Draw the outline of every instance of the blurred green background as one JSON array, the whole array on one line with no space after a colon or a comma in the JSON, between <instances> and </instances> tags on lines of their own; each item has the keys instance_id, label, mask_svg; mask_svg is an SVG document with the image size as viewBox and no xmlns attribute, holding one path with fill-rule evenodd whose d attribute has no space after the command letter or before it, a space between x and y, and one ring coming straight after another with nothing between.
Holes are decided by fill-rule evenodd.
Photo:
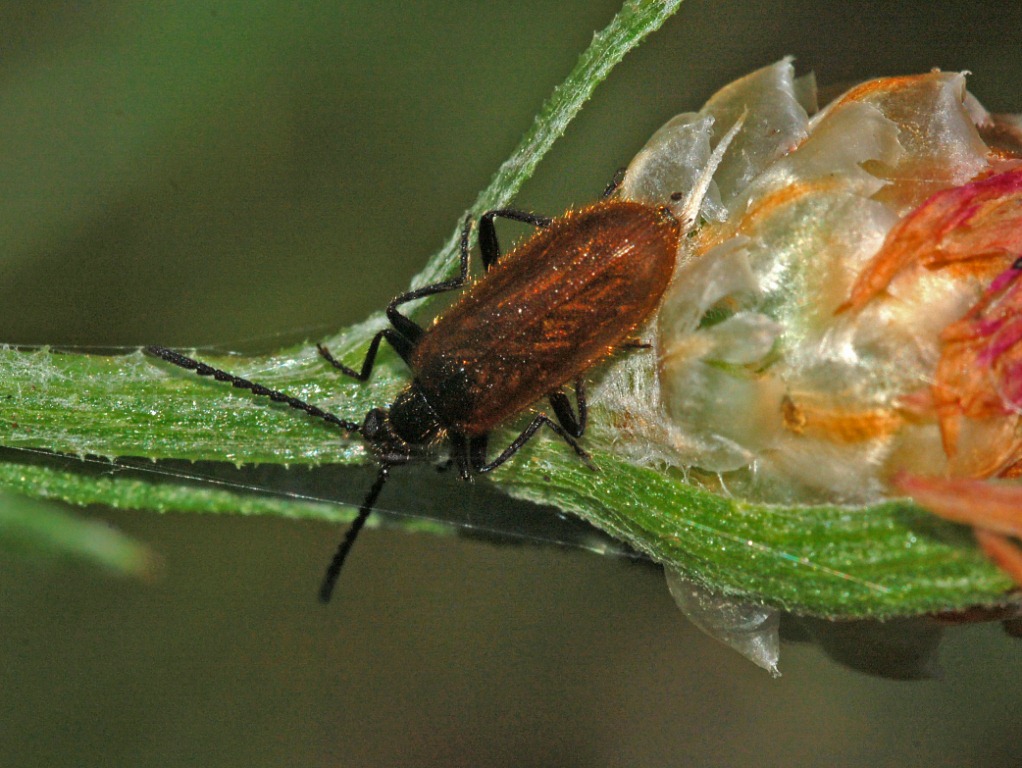
<instances>
[{"instance_id":1,"label":"blurred green background","mask_svg":"<svg viewBox=\"0 0 1022 768\"><path fill-rule=\"evenodd\" d=\"M668 765L912 765L985 766L1022 764L1021 647L990 624L949 633L940 681L898 684L839 668L811 646L785 645L778 682L694 630L674 608L657 569L579 552L374 531L364 535L342 579L339 599L325 610L313 601L317 579L339 536L335 527L286 521L165 516L94 509L91 513L149 543L165 562L155 583L124 581L72 564L0 560L0 766ZM530 123L532 115L618 6L615 2L305 2L41 2L0 5L0 342L102 346L160 344L267 350L283 339L316 338L382 307L437 248ZM971 90L993 111L1022 111L1022 5L998 3L688 2L674 19L615 71L519 196L521 206L549 213L592 199L659 125L735 77L789 53L824 84L939 68L972 70Z\"/></svg>"}]
</instances>

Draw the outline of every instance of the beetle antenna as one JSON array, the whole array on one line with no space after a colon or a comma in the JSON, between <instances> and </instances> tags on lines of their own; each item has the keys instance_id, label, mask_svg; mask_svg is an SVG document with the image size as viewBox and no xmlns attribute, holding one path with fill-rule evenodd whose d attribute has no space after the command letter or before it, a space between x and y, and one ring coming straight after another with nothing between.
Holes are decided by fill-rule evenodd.
<instances>
[{"instance_id":1,"label":"beetle antenna","mask_svg":"<svg viewBox=\"0 0 1022 768\"><path fill-rule=\"evenodd\" d=\"M230 383L235 388L249 390L255 395L268 397L271 401L284 403L290 407L304 412L310 416L321 419L344 430L362 435L362 427L358 423L341 418L314 405L276 390L271 389L259 384L223 371L164 347L154 346L146 346L144 352L184 369L194 371L198 376L211 377L217 381Z\"/></svg>"},{"instance_id":2,"label":"beetle antenna","mask_svg":"<svg viewBox=\"0 0 1022 768\"><path fill-rule=\"evenodd\" d=\"M325 573L319 592L319 600L324 604L329 602L345 561L367 519L374 507L376 501L389 475L390 464L382 464L378 472L377 478L368 492L360 508L357 516L351 524L345 534Z\"/></svg>"}]
</instances>

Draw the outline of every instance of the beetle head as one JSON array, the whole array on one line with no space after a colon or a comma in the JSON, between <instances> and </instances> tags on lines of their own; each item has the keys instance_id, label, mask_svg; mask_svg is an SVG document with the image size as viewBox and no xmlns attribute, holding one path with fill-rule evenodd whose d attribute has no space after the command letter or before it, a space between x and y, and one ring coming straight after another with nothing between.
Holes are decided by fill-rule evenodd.
<instances>
[{"instance_id":1,"label":"beetle head","mask_svg":"<svg viewBox=\"0 0 1022 768\"><path fill-rule=\"evenodd\" d=\"M413 384L401 391L389 409L373 408L366 415L360 432L381 461L387 464L401 464L410 460L414 447L434 443L444 434L435 413L418 388Z\"/></svg>"}]
</instances>

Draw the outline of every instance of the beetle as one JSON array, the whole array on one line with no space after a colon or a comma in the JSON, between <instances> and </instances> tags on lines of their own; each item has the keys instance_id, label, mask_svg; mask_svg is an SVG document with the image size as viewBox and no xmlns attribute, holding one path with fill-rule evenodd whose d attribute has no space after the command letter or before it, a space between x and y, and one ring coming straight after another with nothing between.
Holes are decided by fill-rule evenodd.
<instances>
[{"instance_id":1,"label":"beetle","mask_svg":"<svg viewBox=\"0 0 1022 768\"><path fill-rule=\"evenodd\" d=\"M562 438L588 466L595 468L579 442L588 423L583 373L620 347L636 346L629 335L655 311L672 277L682 236L692 230L715 171L746 118L744 112L720 139L688 192L669 195L677 207L615 197L624 176L619 172L598 203L551 218L511 208L488 210L479 219L479 246L485 275L472 282L469 276L471 218L466 218L460 238L460 267L458 276L398 295L385 308L390 326L375 334L358 371L337 360L324 345L317 344L318 353L342 374L363 382L370 377L381 342L387 341L411 370L412 379L388 408L372 407L360 423L347 420L303 400L223 371L164 347L146 346L144 352L180 367L284 404L363 438L379 462L378 474L329 564L319 591L320 601L328 603L345 560L395 465L410 462L418 449L435 450L445 442L462 479L489 472L506 462L544 426ZM493 460L487 460L488 439L492 430L528 409L546 396L557 420L540 413ZM398 310L402 305L422 298L465 288L460 298L425 329ZM498 217L536 226L533 236L502 257L494 222ZM576 410L562 389L567 383L574 383Z\"/></svg>"},{"instance_id":2,"label":"beetle","mask_svg":"<svg viewBox=\"0 0 1022 768\"><path fill-rule=\"evenodd\" d=\"M329 600L344 561L373 508L393 466L409 462L417 448L434 449L446 440L451 460L463 479L494 470L509 459L544 426L562 438L586 464L593 465L579 442L588 422L583 373L619 347L627 346L630 335L657 307L674 271L682 227L668 207L611 198L617 183L611 185L600 202L553 219L514 209L489 210L479 218L479 242L485 276L472 282L469 276L471 219L465 221L460 242L460 272L456 277L398 295L385 308L390 326L374 335L360 368L353 369L333 357L324 345L316 345L321 356L342 374L364 382L370 377L381 342L387 341L412 371L412 379L388 408L372 407L360 424L339 417L314 405L218 369L164 347L148 346L145 352L167 362L285 404L362 437L380 462L378 474L326 572L319 594L323 603ZM488 436L495 428L521 413L546 396L557 420L540 413L494 459L487 459ZM402 305L423 297L466 288L458 300L425 329L398 310ZM502 256L494 224L497 217L534 225L538 231L522 244ZM574 410L562 386L574 382L576 405Z\"/></svg>"}]
</instances>

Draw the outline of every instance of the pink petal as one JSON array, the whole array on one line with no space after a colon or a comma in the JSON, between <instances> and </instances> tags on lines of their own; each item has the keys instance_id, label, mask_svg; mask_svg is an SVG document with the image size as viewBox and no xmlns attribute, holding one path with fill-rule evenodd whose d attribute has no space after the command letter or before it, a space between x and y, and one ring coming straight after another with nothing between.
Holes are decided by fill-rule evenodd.
<instances>
[{"instance_id":1,"label":"pink petal","mask_svg":"<svg viewBox=\"0 0 1022 768\"><path fill-rule=\"evenodd\" d=\"M952 265L970 274L988 272L990 260L1005 257L1013 258L1022 252L1022 167L940 192L932 196L891 230L881 248L858 277L847 300L837 311L857 311L884 290L901 271L911 266L942 268Z\"/></svg>"}]
</instances>

